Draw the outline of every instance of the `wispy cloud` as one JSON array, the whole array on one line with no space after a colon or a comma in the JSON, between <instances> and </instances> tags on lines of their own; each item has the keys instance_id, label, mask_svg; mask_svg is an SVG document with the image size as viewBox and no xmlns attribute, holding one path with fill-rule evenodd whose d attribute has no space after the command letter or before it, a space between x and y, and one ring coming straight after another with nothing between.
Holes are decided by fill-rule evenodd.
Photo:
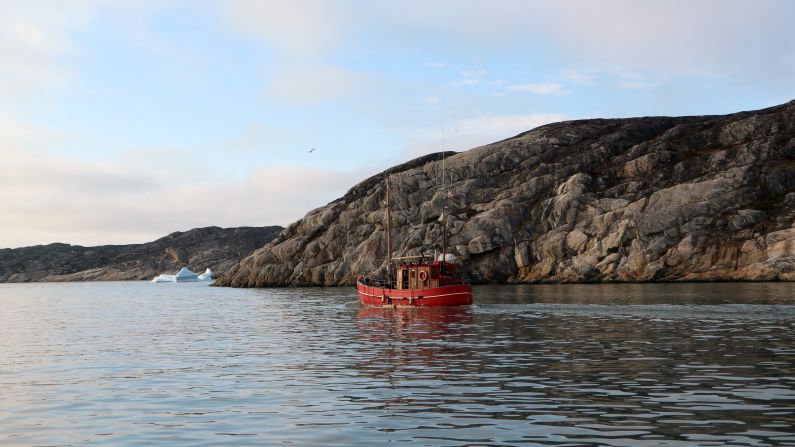
<instances>
[{"instance_id":1,"label":"wispy cloud","mask_svg":"<svg viewBox=\"0 0 795 447\"><path fill-rule=\"evenodd\" d=\"M568 93L564 89L562 84L558 83L528 83L524 84L514 84L507 87L507 91L518 92L526 92L541 95L563 95Z\"/></svg>"},{"instance_id":2,"label":"wispy cloud","mask_svg":"<svg viewBox=\"0 0 795 447\"><path fill-rule=\"evenodd\" d=\"M34 2L13 2L9 1L0 3L2 10L0 17L0 96L15 96L63 86L73 75L73 69L66 61L69 57L74 57L77 51L72 34L90 20L95 10L91 2L75 2L68 5L55 3L42 7Z\"/></svg>"},{"instance_id":3,"label":"wispy cloud","mask_svg":"<svg viewBox=\"0 0 795 447\"><path fill-rule=\"evenodd\" d=\"M569 68L561 71L561 77L575 84L582 85L592 85L598 78L600 82L614 85L621 89L647 89L654 88L660 85L662 79L669 77L661 73L656 75L646 71L642 71L621 66L588 66L584 68Z\"/></svg>"},{"instance_id":4,"label":"wispy cloud","mask_svg":"<svg viewBox=\"0 0 795 447\"><path fill-rule=\"evenodd\" d=\"M25 147L25 152L34 151L47 146L52 140L57 140L58 136L50 130L28 124L21 121L0 116L0 147L2 147L0 154L9 157L14 154L23 152L18 148Z\"/></svg>"},{"instance_id":5,"label":"wispy cloud","mask_svg":"<svg viewBox=\"0 0 795 447\"><path fill-rule=\"evenodd\" d=\"M366 177L371 171L367 167L357 170L289 165L254 165L237 177L218 177L215 157L205 158L193 150L174 148L141 148L125 151L116 157L93 160L80 160L53 152L48 148L70 143L69 136L8 119L1 119L0 127L0 163L4 173L0 178L0 248L58 242L87 245L144 242L177 230L212 225L227 226L288 224L304 215L307 211L339 197L355 182ZM216 148L218 154L224 154L226 148Z\"/></svg>"},{"instance_id":6,"label":"wispy cloud","mask_svg":"<svg viewBox=\"0 0 795 447\"><path fill-rule=\"evenodd\" d=\"M278 147L288 145L293 142L300 141L305 134L298 130L279 127L269 125L259 122L251 122L243 126L239 134L234 136L223 143L224 149L233 153L242 154L277 150Z\"/></svg>"},{"instance_id":7,"label":"wispy cloud","mask_svg":"<svg viewBox=\"0 0 795 447\"><path fill-rule=\"evenodd\" d=\"M658 82L638 80L625 80L618 82L618 86L623 89L649 89L659 86Z\"/></svg>"},{"instance_id":8,"label":"wispy cloud","mask_svg":"<svg viewBox=\"0 0 795 447\"><path fill-rule=\"evenodd\" d=\"M617 0L609 2L552 2L540 0L495 0L485 7L479 2L455 2L455 14L450 14L451 3L408 0L388 11L392 20L429 30L436 30L456 43L486 49L497 44L503 51L516 48L534 40L543 41L546 47L588 65L621 65L635 69L666 74L752 76L778 80L788 80L795 76L795 29L791 24L795 8L790 1L773 0L741 1L705 0L683 4L660 1Z\"/></svg>"},{"instance_id":9,"label":"wispy cloud","mask_svg":"<svg viewBox=\"0 0 795 447\"><path fill-rule=\"evenodd\" d=\"M482 69L473 69L471 70L465 70L461 71L461 75L465 78L479 78L477 79L483 78L486 74L486 70Z\"/></svg>"},{"instance_id":10,"label":"wispy cloud","mask_svg":"<svg viewBox=\"0 0 795 447\"><path fill-rule=\"evenodd\" d=\"M252 36L259 39L269 46L283 52L292 57L303 57L316 56L342 43L348 35L352 18L344 4L335 0L308 0L288 2L251 0L230 0L219 5L232 31Z\"/></svg>"},{"instance_id":11,"label":"wispy cloud","mask_svg":"<svg viewBox=\"0 0 795 447\"><path fill-rule=\"evenodd\" d=\"M461 132L467 134L488 136L489 141L481 143L491 142L506 138L542 125L566 120L571 118L565 114L549 113L532 113L534 114L514 115L485 115L462 119L457 121L455 125Z\"/></svg>"},{"instance_id":12,"label":"wispy cloud","mask_svg":"<svg viewBox=\"0 0 795 447\"><path fill-rule=\"evenodd\" d=\"M16 150L0 152L0 162L10 174L0 178L0 207L4 213L0 223L1 245L11 247L53 242L64 242L87 245L144 242L177 230L210 225L226 226L288 224L304 215L307 211L339 197L358 179L367 176L365 172L291 166L272 166L253 169L243 179L209 182L187 178L198 172L212 171L211 161L193 160L195 167L179 173L179 168L152 169L150 158L147 168L121 160L106 162L77 162L45 153Z\"/></svg>"},{"instance_id":13,"label":"wispy cloud","mask_svg":"<svg viewBox=\"0 0 795 447\"><path fill-rule=\"evenodd\" d=\"M605 73L615 79L619 88L624 89L648 89L656 87L660 84L660 80L666 76L659 76L654 79L647 75L634 70L630 70L622 67L613 67L604 70Z\"/></svg>"},{"instance_id":14,"label":"wispy cloud","mask_svg":"<svg viewBox=\"0 0 795 447\"><path fill-rule=\"evenodd\" d=\"M792 3L784 1L748 1L726 2L715 0L706 0L689 4L687 8L673 8L666 2L640 2L623 0L605 4L589 3L577 4L560 2L546 12L553 16L544 26L544 32L567 52L590 64L623 66L633 70L650 71L662 76L673 74L704 76L761 76L770 80L795 75L795 65L791 57L795 52L795 29L789 25L793 10ZM782 63L782 55L788 53L790 63ZM775 41L791 43L782 45L774 44ZM597 23L592 18L597 16L601 19Z\"/></svg>"},{"instance_id":15,"label":"wispy cloud","mask_svg":"<svg viewBox=\"0 0 795 447\"><path fill-rule=\"evenodd\" d=\"M366 75L336 66L309 64L293 65L284 65L275 70L273 77L266 90L267 97L285 102L298 103L311 103L330 100L348 95L366 88L370 85L371 80Z\"/></svg>"},{"instance_id":16,"label":"wispy cloud","mask_svg":"<svg viewBox=\"0 0 795 447\"><path fill-rule=\"evenodd\" d=\"M593 84L595 77L593 73L586 72L586 71L569 68L562 71L561 75L566 79L576 84L583 85L589 85Z\"/></svg>"},{"instance_id":17,"label":"wispy cloud","mask_svg":"<svg viewBox=\"0 0 795 447\"><path fill-rule=\"evenodd\" d=\"M555 113L530 113L532 114L509 115L479 115L456 119L446 125L447 130L445 135L446 149L460 151L495 142L518 134L545 124L567 120L573 118L565 114ZM414 157L441 150L441 134L439 128L425 128L415 134L411 142L407 147L407 157Z\"/></svg>"},{"instance_id":18,"label":"wispy cloud","mask_svg":"<svg viewBox=\"0 0 795 447\"><path fill-rule=\"evenodd\" d=\"M453 81L453 85L457 87L466 86L473 86L478 85L482 82L478 79L465 79L461 80Z\"/></svg>"},{"instance_id":19,"label":"wispy cloud","mask_svg":"<svg viewBox=\"0 0 795 447\"><path fill-rule=\"evenodd\" d=\"M466 70L461 70L459 74L463 79L456 80L451 83L455 87L460 87L473 86L480 85L484 80L486 76L487 72L483 69L470 69Z\"/></svg>"}]
</instances>

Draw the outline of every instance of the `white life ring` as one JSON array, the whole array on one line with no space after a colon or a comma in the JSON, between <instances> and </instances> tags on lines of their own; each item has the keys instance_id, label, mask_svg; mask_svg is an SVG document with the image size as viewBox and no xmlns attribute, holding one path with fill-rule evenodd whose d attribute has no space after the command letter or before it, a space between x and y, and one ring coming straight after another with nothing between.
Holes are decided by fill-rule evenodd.
<instances>
[{"instance_id":1,"label":"white life ring","mask_svg":"<svg viewBox=\"0 0 795 447\"><path fill-rule=\"evenodd\" d=\"M420 281L426 281L428 277L428 275L426 271L420 271L419 273L419 277Z\"/></svg>"}]
</instances>

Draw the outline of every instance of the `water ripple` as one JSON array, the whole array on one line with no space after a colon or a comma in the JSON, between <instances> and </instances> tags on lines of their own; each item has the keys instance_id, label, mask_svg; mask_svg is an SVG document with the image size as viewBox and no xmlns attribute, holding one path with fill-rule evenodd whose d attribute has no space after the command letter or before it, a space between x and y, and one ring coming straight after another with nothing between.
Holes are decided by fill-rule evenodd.
<instances>
[{"instance_id":1,"label":"water ripple","mask_svg":"<svg viewBox=\"0 0 795 447\"><path fill-rule=\"evenodd\" d=\"M476 305L465 309L361 309L350 289L229 290L187 285L123 283L0 285L0 445L273 445L277 444L338 446L410 442L422 445L714 446L719 445L770 446L795 444L795 284L534 286L476 288Z\"/></svg>"}]
</instances>

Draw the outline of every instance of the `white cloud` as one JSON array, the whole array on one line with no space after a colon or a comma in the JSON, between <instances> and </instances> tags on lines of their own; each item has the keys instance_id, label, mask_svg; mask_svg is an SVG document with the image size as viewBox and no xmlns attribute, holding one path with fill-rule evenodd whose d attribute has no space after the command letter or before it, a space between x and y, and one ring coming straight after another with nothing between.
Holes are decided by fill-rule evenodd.
<instances>
[{"instance_id":1,"label":"white cloud","mask_svg":"<svg viewBox=\"0 0 795 447\"><path fill-rule=\"evenodd\" d=\"M549 82L518 84L512 92L524 91L536 94L559 95L568 93L569 85L591 85L596 79L604 81L599 72L616 67L643 73L647 77L642 81L621 79L614 84L623 89L653 88L676 75L688 75L788 81L795 75L795 28L786 20L795 14L793 2L771 0L726 2L717 0L683 1L616 0L611 2L553 2L538 0L495 0L491 3L471 2L406 0L397 4L379 3L353 3L340 0L283 2L247 0L237 0L220 4L231 30L258 38L271 48L278 49L283 60L274 64L328 64L348 43L356 50L376 51L405 50L406 46L431 40L435 47L473 54L487 54L491 48L496 48L495 54L527 54L521 49L531 43L541 43L561 61L571 67ZM463 95L472 87L486 85L489 81L483 68L459 70L460 80L451 79L446 87L459 87ZM450 61L438 62L422 49L415 52L432 61L424 64L431 68L453 68ZM601 67L593 71L582 67ZM318 88L321 93L334 90ZM282 90L279 84L270 90ZM317 91L306 96L319 96Z\"/></svg>"},{"instance_id":2,"label":"white cloud","mask_svg":"<svg viewBox=\"0 0 795 447\"><path fill-rule=\"evenodd\" d=\"M116 27L115 31L128 37L142 33L147 26L145 18L152 12L178 4L183 0L117 0L110 2L99 0L71 0L67 2L0 0L0 97L17 99L36 94L47 94L67 86L79 76L79 63L84 61L87 54L81 46L80 33L93 24L98 17L110 20L115 20L114 24L123 23L122 27ZM154 48L149 35L147 44L149 51ZM175 51L171 56L180 57Z\"/></svg>"},{"instance_id":3,"label":"white cloud","mask_svg":"<svg viewBox=\"0 0 795 447\"><path fill-rule=\"evenodd\" d=\"M618 86L622 89L626 89L628 90L635 89L640 90L654 88L660 84L657 82L646 81L638 80L623 80L618 82Z\"/></svg>"},{"instance_id":4,"label":"white cloud","mask_svg":"<svg viewBox=\"0 0 795 447\"><path fill-rule=\"evenodd\" d=\"M243 126L240 133L223 144L224 149L234 153L244 154L258 152L277 150L276 148L288 145L296 141L301 141L302 137L306 137L306 133L295 129L291 129L273 126L258 122L252 122Z\"/></svg>"},{"instance_id":5,"label":"white cloud","mask_svg":"<svg viewBox=\"0 0 795 447\"><path fill-rule=\"evenodd\" d=\"M24 95L62 86L74 74L66 60L75 55L76 51L72 35L91 19L93 12L93 3L86 1L78 1L67 3L48 3L44 5L33 2L2 1L0 5L0 91L0 97Z\"/></svg>"},{"instance_id":6,"label":"white cloud","mask_svg":"<svg viewBox=\"0 0 795 447\"><path fill-rule=\"evenodd\" d=\"M89 161L62 156L47 149L75 143L74 138L9 119L0 119L0 165L4 169L0 181L0 248L58 242L87 245L145 242L172 232L201 226L286 225L301 217L309 210L342 196L348 188L368 175L369 169L351 170L294 166L252 166L249 170L234 178L215 176L215 159L197 156L196 151L188 149L141 148L127 151L115 158Z\"/></svg>"},{"instance_id":7,"label":"white cloud","mask_svg":"<svg viewBox=\"0 0 795 447\"><path fill-rule=\"evenodd\" d=\"M306 64L302 65L285 65L275 70L274 76L266 90L268 97L277 99L284 102L305 103L310 103L329 100L350 95L352 93L363 90L368 88L372 81L365 75L339 67Z\"/></svg>"},{"instance_id":8,"label":"white cloud","mask_svg":"<svg viewBox=\"0 0 795 447\"><path fill-rule=\"evenodd\" d=\"M461 75L466 78L482 78L486 75L486 71L483 69L474 69L472 70L465 70L461 71Z\"/></svg>"},{"instance_id":9,"label":"white cloud","mask_svg":"<svg viewBox=\"0 0 795 447\"><path fill-rule=\"evenodd\" d=\"M561 77L575 84L582 85L592 85L597 78L602 84L611 84L615 85L621 89L649 89L658 87L665 81L671 78L670 74L658 73L653 73L646 71L641 71L621 66L606 66L591 65L577 68L569 68L561 71Z\"/></svg>"},{"instance_id":10,"label":"white cloud","mask_svg":"<svg viewBox=\"0 0 795 447\"><path fill-rule=\"evenodd\" d=\"M156 163L144 163L146 151L130 154L113 162L78 162L43 152L19 149L0 151L0 163L6 173L0 179L0 207L3 211L3 218L0 222L0 248L55 242L63 242L86 245L145 242L177 230L212 225L227 226L288 224L301 217L309 210L339 197L360 178L366 177L363 171L351 172L329 169L288 166L272 166L252 169L242 180L218 180L210 182L196 177L196 173L212 171L211 161L193 161L194 166L184 169L180 167L181 160L190 162L191 158L175 157L176 165L163 156L165 151L155 151L159 156Z\"/></svg>"},{"instance_id":11,"label":"white cloud","mask_svg":"<svg viewBox=\"0 0 795 447\"><path fill-rule=\"evenodd\" d=\"M514 91L527 92L542 95L562 95L568 93L563 89L563 85L559 83L529 83L525 84L515 84L507 87L507 91Z\"/></svg>"},{"instance_id":12,"label":"white cloud","mask_svg":"<svg viewBox=\"0 0 795 447\"><path fill-rule=\"evenodd\" d=\"M480 85L483 81L483 79L486 75L486 70L482 69L470 69L468 70L461 70L460 74L463 79L453 81L451 84L455 87L460 87L473 86Z\"/></svg>"},{"instance_id":13,"label":"white cloud","mask_svg":"<svg viewBox=\"0 0 795 447\"><path fill-rule=\"evenodd\" d=\"M542 125L566 120L571 118L564 114L538 113L533 114L504 116L492 115L486 115L463 119L456 122L455 127L464 135L477 135L488 136L490 139L479 144L485 144L507 138Z\"/></svg>"},{"instance_id":14,"label":"white cloud","mask_svg":"<svg viewBox=\"0 0 795 447\"><path fill-rule=\"evenodd\" d=\"M333 0L304 0L287 2L276 0L232 0L223 2L220 6L231 30L256 37L272 47L294 56L306 57L318 55L338 45L347 37L351 18L348 13L350 6L346 7L343 3Z\"/></svg>"},{"instance_id":15,"label":"white cloud","mask_svg":"<svg viewBox=\"0 0 795 447\"><path fill-rule=\"evenodd\" d=\"M286 2L275 0L230 0L216 5L229 29L234 33L252 37L260 41L265 47L278 51L275 59L269 61L268 70L269 79L265 81L267 98L289 103L308 104L340 98L367 89L374 80L369 75L329 62L327 57L349 40L363 18L361 12L342 1L336 0L301 0Z\"/></svg>"},{"instance_id":16,"label":"white cloud","mask_svg":"<svg viewBox=\"0 0 795 447\"><path fill-rule=\"evenodd\" d=\"M571 119L569 115L553 113L534 113L521 115L482 115L454 120L446 126L445 143L445 150L461 151L502 140L542 125ZM416 132L406 151L406 157L411 158L442 150L440 129L436 128L427 128Z\"/></svg>"},{"instance_id":17,"label":"white cloud","mask_svg":"<svg viewBox=\"0 0 795 447\"><path fill-rule=\"evenodd\" d=\"M776 42L776 37L795 36L786 18L787 2L767 1L733 1L704 0L697 2L660 2L623 0L606 3L586 2L556 2L539 12L546 17L541 28L546 35L583 60L602 65L616 65L645 70L651 69L659 72L707 75L723 74L727 70L748 72L749 58L765 62L766 66L780 57L781 41ZM786 46L793 48L792 40Z\"/></svg>"},{"instance_id":18,"label":"white cloud","mask_svg":"<svg viewBox=\"0 0 795 447\"><path fill-rule=\"evenodd\" d=\"M23 147L30 149L39 148L45 146L51 139L56 138L54 134L47 130L21 122L0 116L0 145L3 149L0 156L10 157L17 152L16 148Z\"/></svg>"},{"instance_id":19,"label":"white cloud","mask_svg":"<svg viewBox=\"0 0 795 447\"><path fill-rule=\"evenodd\" d=\"M473 86L478 85L480 84L480 80L476 79L464 79L462 80L455 81L454 80L453 85L457 87L466 86Z\"/></svg>"},{"instance_id":20,"label":"white cloud","mask_svg":"<svg viewBox=\"0 0 795 447\"><path fill-rule=\"evenodd\" d=\"M486 6L480 2L469 2L407 0L398 4L383 7L382 16L370 20L388 17L398 27L408 27L440 35L461 46L467 46L483 50L497 45L503 51L510 51L529 42L541 42L562 57L584 65L617 66L663 74L748 76L789 81L795 74L795 29L792 25L795 3L785 0L716 0L684 1L615 0L607 2L526 0L493 0Z\"/></svg>"},{"instance_id":21,"label":"white cloud","mask_svg":"<svg viewBox=\"0 0 795 447\"><path fill-rule=\"evenodd\" d=\"M595 77L593 73L588 72L581 70L574 69L570 68L562 71L562 76L566 79L576 84L583 85L592 85Z\"/></svg>"}]
</instances>

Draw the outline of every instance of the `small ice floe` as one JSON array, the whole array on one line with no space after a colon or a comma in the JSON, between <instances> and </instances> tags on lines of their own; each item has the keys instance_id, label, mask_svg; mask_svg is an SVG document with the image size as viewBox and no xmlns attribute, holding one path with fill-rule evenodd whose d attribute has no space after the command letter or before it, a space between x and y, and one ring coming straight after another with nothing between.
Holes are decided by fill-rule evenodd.
<instances>
[{"instance_id":1,"label":"small ice floe","mask_svg":"<svg viewBox=\"0 0 795 447\"><path fill-rule=\"evenodd\" d=\"M156 276L152 281L153 283L168 282L194 282L199 280L199 275L185 267L183 267L177 273L173 275L163 274Z\"/></svg>"},{"instance_id":2,"label":"small ice floe","mask_svg":"<svg viewBox=\"0 0 795 447\"><path fill-rule=\"evenodd\" d=\"M213 279L214 273L209 269L211 268L207 268L203 274L198 275L198 280L201 281L210 281Z\"/></svg>"},{"instance_id":3,"label":"small ice floe","mask_svg":"<svg viewBox=\"0 0 795 447\"><path fill-rule=\"evenodd\" d=\"M155 283L168 282L175 282L175 278L174 277L175 275L162 274L153 278L151 282Z\"/></svg>"}]
</instances>

